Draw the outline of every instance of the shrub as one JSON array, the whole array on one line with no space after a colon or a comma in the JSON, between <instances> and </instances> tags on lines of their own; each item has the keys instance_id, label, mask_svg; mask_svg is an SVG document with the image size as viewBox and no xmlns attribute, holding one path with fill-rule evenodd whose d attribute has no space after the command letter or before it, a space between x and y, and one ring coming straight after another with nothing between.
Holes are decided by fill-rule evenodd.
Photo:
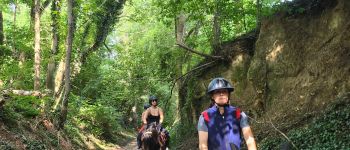
<instances>
[{"instance_id":1,"label":"shrub","mask_svg":"<svg viewBox=\"0 0 350 150\"><path fill-rule=\"evenodd\" d=\"M34 96L12 96L13 99L10 100L6 105L6 106L11 108L16 112L17 112L25 117L31 118L36 116L39 115L40 111L39 106L40 108L41 100L42 99L39 99Z\"/></svg>"},{"instance_id":2,"label":"shrub","mask_svg":"<svg viewBox=\"0 0 350 150\"><path fill-rule=\"evenodd\" d=\"M340 99L325 110L323 114L314 119L310 124L305 127L301 128L293 129L289 131L287 135L290 139L296 146L299 149L346 149L350 147L350 131L348 128L350 124L350 103L347 97L343 98L345 99ZM273 137L262 140L259 145L259 148L264 149L279 149L280 144L283 143L282 137Z\"/></svg>"}]
</instances>

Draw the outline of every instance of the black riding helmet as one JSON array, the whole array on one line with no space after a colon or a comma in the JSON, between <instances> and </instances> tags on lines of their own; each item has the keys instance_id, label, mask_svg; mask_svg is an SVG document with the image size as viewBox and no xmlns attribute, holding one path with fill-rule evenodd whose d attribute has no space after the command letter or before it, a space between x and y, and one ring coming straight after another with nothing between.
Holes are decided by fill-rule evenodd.
<instances>
[{"instance_id":1,"label":"black riding helmet","mask_svg":"<svg viewBox=\"0 0 350 150\"><path fill-rule=\"evenodd\" d=\"M152 105L152 101L156 100L157 102L158 100L158 98L157 97L152 95L152 96L149 97L149 104Z\"/></svg>"},{"instance_id":2,"label":"black riding helmet","mask_svg":"<svg viewBox=\"0 0 350 150\"><path fill-rule=\"evenodd\" d=\"M145 110L149 108L150 106L150 104L144 104L144 108Z\"/></svg>"},{"instance_id":3,"label":"black riding helmet","mask_svg":"<svg viewBox=\"0 0 350 150\"><path fill-rule=\"evenodd\" d=\"M226 89L230 92L234 91L234 89L232 85L227 80L223 78L214 78L209 84L207 93L210 94L214 91L217 90L222 89Z\"/></svg>"}]
</instances>

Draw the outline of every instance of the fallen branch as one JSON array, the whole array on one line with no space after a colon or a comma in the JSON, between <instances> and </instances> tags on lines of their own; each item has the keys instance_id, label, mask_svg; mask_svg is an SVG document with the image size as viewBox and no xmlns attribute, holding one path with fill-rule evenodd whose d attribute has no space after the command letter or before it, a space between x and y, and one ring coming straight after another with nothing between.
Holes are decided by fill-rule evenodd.
<instances>
[{"instance_id":1,"label":"fallen branch","mask_svg":"<svg viewBox=\"0 0 350 150\"><path fill-rule=\"evenodd\" d=\"M290 140L288 136L278 129L277 129L273 123L272 124L271 118L269 118L269 122L259 122L257 121L253 118L247 115L249 118L250 119L256 122L257 123L262 124L266 124L267 123L271 124L271 125L274 129L275 130L283 136L288 142L292 144L292 146L296 149L298 149L294 143Z\"/></svg>"},{"instance_id":2,"label":"fallen branch","mask_svg":"<svg viewBox=\"0 0 350 150\"><path fill-rule=\"evenodd\" d=\"M31 96L44 97L50 95L52 93L51 90L46 90L43 92L38 91L34 91L18 90L14 90L6 89L8 90L3 90L2 93L4 95L8 95L10 94L22 96Z\"/></svg>"},{"instance_id":3,"label":"fallen branch","mask_svg":"<svg viewBox=\"0 0 350 150\"><path fill-rule=\"evenodd\" d=\"M298 149L294 143L287 137L289 136L286 136L283 132L276 128L274 124L272 122L270 118L269 117L269 121L272 127L283 136L284 136L285 139L287 139L287 141L291 143L295 149Z\"/></svg>"},{"instance_id":4,"label":"fallen branch","mask_svg":"<svg viewBox=\"0 0 350 150\"><path fill-rule=\"evenodd\" d=\"M41 92L37 91L33 91L17 90L3 90L4 94L11 94L23 96L40 96L42 95Z\"/></svg>"}]
</instances>

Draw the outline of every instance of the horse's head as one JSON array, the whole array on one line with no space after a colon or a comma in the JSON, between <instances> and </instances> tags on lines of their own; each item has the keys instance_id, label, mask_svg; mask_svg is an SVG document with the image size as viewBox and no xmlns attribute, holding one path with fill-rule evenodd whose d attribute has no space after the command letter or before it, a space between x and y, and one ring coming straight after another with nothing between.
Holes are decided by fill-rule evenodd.
<instances>
[{"instance_id":1,"label":"horse's head","mask_svg":"<svg viewBox=\"0 0 350 150\"><path fill-rule=\"evenodd\" d=\"M146 129L142 136L141 141L142 141L144 146L149 147L154 147L149 149L159 149L161 146L158 139L159 139L159 135L161 134L161 126L158 124L154 122L149 124L148 124ZM143 148L146 149L148 148Z\"/></svg>"},{"instance_id":2,"label":"horse's head","mask_svg":"<svg viewBox=\"0 0 350 150\"><path fill-rule=\"evenodd\" d=\"M159 134L161 126L160 128L160 125L155 122L151 122L153 123L148 124L146 130L146 131L151 132L153 133L151 134L157 136Z\"/></svg>"}]
</instances>

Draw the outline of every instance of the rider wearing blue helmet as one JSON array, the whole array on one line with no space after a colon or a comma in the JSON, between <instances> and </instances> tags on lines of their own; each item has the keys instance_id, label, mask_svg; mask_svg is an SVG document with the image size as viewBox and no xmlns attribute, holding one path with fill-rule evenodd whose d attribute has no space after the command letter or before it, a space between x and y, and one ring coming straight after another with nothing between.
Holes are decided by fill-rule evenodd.
<instances>
[{"instance_id":1,"label":"rider wearing blue helmet","mask_svg":"<svg viewBox=\"0 0 350 150\"><path fill-rule=\"evenodd\" d=\"M248 118L245 113L240 111L238 107L231 106L229 102L230 93L234 91L234 87L226 79L222 78L214 78L209 84L207 93L211 96L211 107L201 113L198 123L199 147L200 150L207 149L211 150L215 149L226 150L239 150L241 142L241 136L242 134L247 145L248 150L255 150L257 149L254 137L251 129L248 123Z\"/></svg>"},{"instance_id":2,"label":"rider wearing blue helmet","mask_svg":"<svg viewBox=\"0 0 350 150\"><path fill-rule=\"evenodd\" d=\"M139 130L139 132L137 138L137 142L138 148L141 148L141 136L143 131L145 127L145 123L144 125L143 123ZM144 116L146 111L150 106L149 104L148 104L144 104L144 111L141 116L141 121Z\"/></svg>"}]
</instances>

